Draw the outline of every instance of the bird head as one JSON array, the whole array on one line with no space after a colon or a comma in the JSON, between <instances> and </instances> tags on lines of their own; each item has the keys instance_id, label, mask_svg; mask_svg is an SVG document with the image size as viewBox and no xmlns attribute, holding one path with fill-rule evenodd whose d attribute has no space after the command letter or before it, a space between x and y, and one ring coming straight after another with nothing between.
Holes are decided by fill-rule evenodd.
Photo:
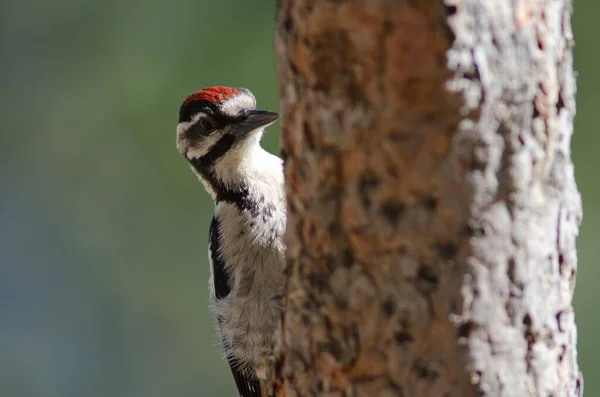
<instances>
[{"instance_id":1,"label":"bird head","mask_svg":"<svg viewBox=\"0 0 600 397\"><path fill-rule=\"evenodd\" d=\"M177 130L177 148L188 160L204 163L209 166L222 157L234 153L243 155L245 150L250 149L258 144L264 128L274 123L279 117L278 113L270 111L256 109L256 101L254 95L247 89L222 86L214 86L205 88L193 93L186 98L180 108Z\"/></svg>"}]
</instances>

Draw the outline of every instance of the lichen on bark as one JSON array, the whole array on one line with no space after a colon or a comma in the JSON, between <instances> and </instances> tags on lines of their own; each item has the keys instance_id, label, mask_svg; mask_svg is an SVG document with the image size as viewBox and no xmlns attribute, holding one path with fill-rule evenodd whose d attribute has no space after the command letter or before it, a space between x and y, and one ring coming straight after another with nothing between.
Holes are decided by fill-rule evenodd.
<instances>
[{"instance_id":1,"label":"lichen on bark","mask_svg":"<svg viewBox=\"0 0 600 397\"><path fill-rule=\"evenodd\" d=\"M576 331L571 303L576 267L575 239L581 215L580 199L574 180L569 147L575 110L572 62L571 5L568 0L511 1L443 0L403 1L356 1L281 0L278 10L277 50L283 124L282 141L288 203L287 264L288 278L274 373L277 396L574 396L582 390L576 358Z\"/></svg>"}]
</instances>

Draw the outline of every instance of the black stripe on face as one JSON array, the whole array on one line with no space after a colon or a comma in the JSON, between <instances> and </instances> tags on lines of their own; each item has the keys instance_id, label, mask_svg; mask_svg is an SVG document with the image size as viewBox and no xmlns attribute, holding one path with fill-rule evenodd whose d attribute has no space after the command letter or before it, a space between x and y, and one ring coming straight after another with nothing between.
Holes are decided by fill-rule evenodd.
<instances>
[{"instance_id":1,"label":"black stripe on face","mask_svg":"<svg viewBox=\"0 0 600 397\"><path fill-rule=\"evenodd\" d=\"M247 186L242 185L234 188L227 188L217 176L212 168L215 164L226 152L230 150L235 143L235 137L230 134L226 134L203 156L199 158L188 159L190 163L216 194L216 201L219 202L223 201L233 203L242 211L248 211L255 216L258 211L257 204L250 200Z\"/></svg>"},{"instance_id":2,"label":"black stripe on face","mask_svg":"<svg viewBox=\"0 0 600 397\"><path fill-rule=\"evenodd\" d=\"M206 168L212 167L216 162L220 158L228 151L232 148L235 142L235 137L231 134L227 133L217 141L217 143L204 155L199 159L202 165Z\"/></svg>"},{"instance_id":3,"label":"black stripe on face","mask_svg":"<svg viewBox=\"0 0 600 397\"><path fill-rule=\"evenodd\" d=\"M212 168L216 161L220 158L229 150L230 150L235 142L235 137L230 134L226 134L211 147L209 151L201 157L197 158L187 159L194 168L209 184L217 192L220 184L213 172Z\"/></svg>"},{"instance_id":4,"label":"black stripe on face","mask_svg":"<svg viewBox=\"0 0 600 397\"><path fill-rule=\"evenodd\" d=\"M214 133L216 131L225 129L229 125L237 123L238 119L221 115L212 108L207 107L197 111L190 116L188 121L192 121L193 117L200 116L194 122L190 124L185 133L185 138L189 140L195 146L202 143L202 140Z\"/></svg>"},{"instance_id":5,"label":"black stripe on face","mask_svg":"<svg viewBox=\"0 0 600 397\"><path fill-rule=\"evenodd\" d=\"M216 201L241 202L247 195L247 188L243 187L235 190L226 188L216 175L213 169L214 164L232 147L235 142L235 137L230 134L226 134L203 156L199 158L188 159L190 163L212 189L216 195Z\"/></svg>"},{"instance_id":6,"label":"black stripe on face","mask_svg":"<svg viewBox=\"0 0 600 397\"><path fill-rule=\"evenodd\" d=\"M221 299L227 296L231 291L230 282L229 277L225 268L225 264L219 253L221 243L220 240L219 222L213 215L209 231L209 246L212 264L213 282L214 290L216 299Z\"/></svg>"}]
</instances>

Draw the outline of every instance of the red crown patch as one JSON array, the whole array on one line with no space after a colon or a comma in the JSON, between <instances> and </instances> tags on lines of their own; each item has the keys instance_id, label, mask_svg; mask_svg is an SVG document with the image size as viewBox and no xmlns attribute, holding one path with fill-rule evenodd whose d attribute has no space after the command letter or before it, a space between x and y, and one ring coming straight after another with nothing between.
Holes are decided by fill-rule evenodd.
<instances>
[{"instance_id":1,"label":"red crown patch","mask_svg":"<svg viewBox=\"0 0 600 397\"><path fill-rule=\"evenodd\" d=\"M242 92L241 90L232 87L222 86L211 86L213 87L208 87L190 94L184 101L184 104L188 104L192 102L199 101L207 101L211 103L219 103L224 101Z\"/></svg>"}]
</instances>

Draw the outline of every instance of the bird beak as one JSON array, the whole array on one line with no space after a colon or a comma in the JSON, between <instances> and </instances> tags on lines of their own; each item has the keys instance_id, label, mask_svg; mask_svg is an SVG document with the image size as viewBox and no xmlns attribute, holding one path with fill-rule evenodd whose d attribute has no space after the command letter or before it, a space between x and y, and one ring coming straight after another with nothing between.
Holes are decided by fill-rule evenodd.
<instances>
[{"instance_id":1,"label":"bird beak","mask_svg":"<svg viewBox=\"0 0 600 397\"><path fill-rule=\"evenodd\" d=\"M261 128L265 128L274 123L280 116L278 113L270 111L262 110L258 110L254 109L246 112L244 119L240 121L240 125L242 134L245 134L256 130Z\"/></svg>"}]
</instances>

